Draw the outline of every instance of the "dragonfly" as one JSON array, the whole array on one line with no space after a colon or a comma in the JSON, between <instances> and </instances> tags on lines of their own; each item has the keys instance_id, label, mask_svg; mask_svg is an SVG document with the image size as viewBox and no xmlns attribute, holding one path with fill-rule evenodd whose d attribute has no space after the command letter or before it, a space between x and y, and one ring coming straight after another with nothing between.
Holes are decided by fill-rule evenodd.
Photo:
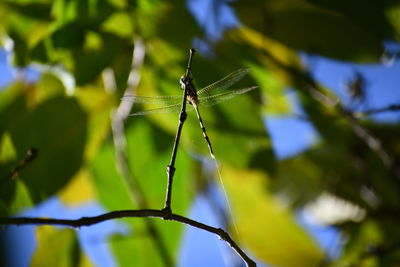
<instances>
[{"instance_id":1,"label":"dragonfly","mask_svg":"<svg viewBox=\"0 0 400 267\"><path fill-rule=\"evenodd\" d=\"M192 84L193 79L189 75L185 75L179 80L183 89L187 87L187 93L186 97L188 105L186 106L188 111L195 109L199 123L204 137L207 143L211 157L215 158L211 143L199 111L199 106L209 107L223 102L245 93L249 92L259 87L260 86L252 86L233 90L225 91L245 76L250 70L247 68L241 68L231 73L219 80L197 91L193 83ZM136 116L165 113L179 113L182 105L182 96L177 95L157 96L127 95L123 97L131 100L135 103L162 105L158 108L144 110L129 114L129 116Z\"/></svg>"}]
</instances>

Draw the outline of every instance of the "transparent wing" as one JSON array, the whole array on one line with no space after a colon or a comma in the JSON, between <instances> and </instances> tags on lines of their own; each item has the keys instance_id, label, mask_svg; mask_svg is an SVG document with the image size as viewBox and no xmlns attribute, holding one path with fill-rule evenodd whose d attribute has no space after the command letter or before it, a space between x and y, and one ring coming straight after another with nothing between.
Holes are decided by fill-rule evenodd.
<instances>
[{"instance_id":1,"label":"transparent wing","mask_svg":"<svg viewBox=\"0 0 400 267\"><path fill-rule=\"evenodd\" d=\"M181 108L181 104L173 104L175 105L170 105L158 108L140 111L129 114L129 116L137 116L144 115L170 113L179 113L179 112Z\"/></svg>"},{"instance_id":2,"label":"transparent wing","mask_svg":"<svg viewBox=\"0 0 400 267\"><path fill-rule=\"evenodd\" d=\"M253 90L259 87L260 86L253 86L251 87L243 88L215 95L210 96L202 97L199 98L200 105L206 106L206 107L215 105L235 97Z\"/></svg>"},{"instance_id":3,"label":"transparent wing","mask_svg":"<svg viewBox=\"0 0 400 267\"><path fill-rule=\"evenodd\" d=\"M243 68L237 70L233 72L221 79L197 91L197 94L200 95L208 93L213 90L217 90L218 91L223 90L231 86L235 83L237 82L245 76L250 70L247 68Z\"/></svg>"},{"instance_id":4,"label":"transparent wing","mask_svg":"<svg viewBox=\"0 0 400 267\"><path fill-rule=\"evenodd\" d=\"M179 103L182 98L182 96L172 95L174 96L144 96L130 95L126 95L121 98L121 100L129 100L135 102L133 103L150 104L159 104L170 105Z\"/></svg>"},{"instance_id":5,"label":"transparent wing","mask_svg":"<svg viewBox=\"0 0 400 267\"><path fill-rule=\"evenodd\" d=\"M139 116L143 115L160 114L175 114L180 112L181 110L181 105L180 103L178 104L170 105L158 108L140 111L129 114L129 116ZM193 106L191 105L186 105L186 111L188 111L188 112L193 110Z\"/></svg>"}]
</instances>

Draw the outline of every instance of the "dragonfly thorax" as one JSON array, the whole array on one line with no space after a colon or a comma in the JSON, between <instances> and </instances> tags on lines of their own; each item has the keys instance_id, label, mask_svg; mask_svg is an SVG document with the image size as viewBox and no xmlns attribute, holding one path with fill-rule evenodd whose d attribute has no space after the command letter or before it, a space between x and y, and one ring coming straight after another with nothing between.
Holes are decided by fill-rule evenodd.
<instances>
[{"instance_id":1,"label":"dragonfly thorax","mask_svg":"<svg viewBox=\"0 0 400 267\"><path fill-rule=\"evenodd\" d=\"M192 106L197 106L199 102L196 90L194 85L192 81L194 80L191 77L184 75L180 80L181 85L182 89L186 90L187 94L187 98L190 104L194 105Z\"/></svg>"}]
</instances>

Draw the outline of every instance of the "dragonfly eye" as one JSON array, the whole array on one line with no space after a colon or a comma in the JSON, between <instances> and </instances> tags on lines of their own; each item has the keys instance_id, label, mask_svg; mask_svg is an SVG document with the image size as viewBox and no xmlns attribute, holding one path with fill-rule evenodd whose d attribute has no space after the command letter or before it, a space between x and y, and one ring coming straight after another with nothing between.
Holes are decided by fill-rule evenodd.
<instances>
[{"instance_id":1,"label":"dragonfly eye","mask_svg":"<svg viewBox=\"0 0 400 267\"><path fill-rule=\"evenodd\" d=\"M192 80L192 78L188 76L184 75L180 78L180 83L182 88L183 88L188 85L191 84Z\"/></svg>"},{"instance_id":2,"label":"dragonfly eye","mask_svg":"<svg viewBox=\"0 0 400 267\"><path fill-rule=\"evenodd\" d=\"M182 76L180 79L180 83L183 90L185 86L185 76Z\"/></svg>"}]
</instances>

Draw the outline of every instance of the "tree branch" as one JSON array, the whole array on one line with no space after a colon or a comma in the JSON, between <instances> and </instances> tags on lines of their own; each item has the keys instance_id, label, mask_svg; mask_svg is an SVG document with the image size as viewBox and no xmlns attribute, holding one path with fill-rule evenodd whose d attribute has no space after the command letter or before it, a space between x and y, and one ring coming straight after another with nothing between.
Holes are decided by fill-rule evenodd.
<instances>
[{"instance_id":1,"label":"tree branch","mask_svg":"<svg viewBox=\"0 0 400 267\"><path fill-rule=\"evenodd\" d=\"M57 225L68 226L77 228L85 226L89 226L95 224L114 219L127 218L160 218L164 220L169 220L185 224L214 234L224 241L241 257L248 267L252 267L257 266L255 262L249 258L245 252L235 243L227 232L220 228L216 228L191 219L186 217L168 212L166 209L159 210L149 209L143 209L141 210L124 210L114 211L96 216L90 217L82 217L79 219L58 219L46 218L24 217L0 217L0 225Z\"/></svg>"}]
</instances>

